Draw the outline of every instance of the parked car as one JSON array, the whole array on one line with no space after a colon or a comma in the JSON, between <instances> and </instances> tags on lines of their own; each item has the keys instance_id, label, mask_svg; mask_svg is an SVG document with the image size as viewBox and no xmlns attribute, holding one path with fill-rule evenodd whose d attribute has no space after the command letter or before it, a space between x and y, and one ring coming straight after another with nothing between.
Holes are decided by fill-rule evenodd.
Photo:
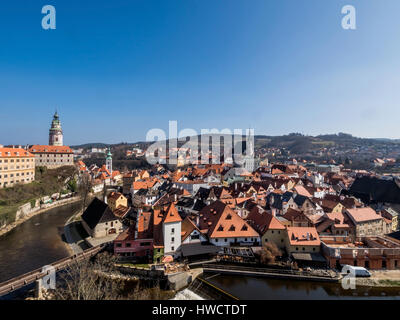
<instances>
[{"instance_id":1,"label":"parked car","mask_svg":"<svg viewBox=\"0 0 400 320\"><path fill-rule=\"evenodd\" d=\"M362 267L347 265L343 265L342 274L348 274L350 273L355 275L355 277L371 277L371 274L366 268Z\"/></svg>"}]
</instances>

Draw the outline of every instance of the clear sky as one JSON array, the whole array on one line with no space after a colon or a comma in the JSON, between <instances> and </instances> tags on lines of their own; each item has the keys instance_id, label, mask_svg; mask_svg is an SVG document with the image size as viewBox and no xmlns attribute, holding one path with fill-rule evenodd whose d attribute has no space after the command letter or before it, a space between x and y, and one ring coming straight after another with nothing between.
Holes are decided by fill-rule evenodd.
<instances>
[{"instance_id":1,"label":"clear sky","mask_svg":"<svg viewBox=\"0 0 400 320\"><path fill-rule=\"evenodd\" d=\"M256 134L276 135L297 132L314 135L328 133L346 132L357 136L399 138L400 100L400 0L394 0L188 0L114 0L110 1L58 0L5 0L0 2L0 144L46 144L52 115L57 107L64 130L64 143L70 145L91 142L117 143L144 140L148 130L152 128L168 129L168 120L178 120L178 128L219 128L254 128ZM341 26L341 7L348 3L357 8L357 30L344 30ZM57 30L43 30L41 26L41 9L46 3L56 7Z\"/></svg>"}]
</instances>

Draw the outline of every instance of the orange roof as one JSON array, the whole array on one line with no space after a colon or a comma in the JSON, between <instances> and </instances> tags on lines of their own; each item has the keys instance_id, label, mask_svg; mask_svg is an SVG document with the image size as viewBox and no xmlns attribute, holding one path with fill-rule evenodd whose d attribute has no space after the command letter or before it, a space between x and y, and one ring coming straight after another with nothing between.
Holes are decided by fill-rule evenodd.
<instances>
[{"instance_id":1,"label":"orange roof","mask_svg":"<svg viewBox=\"0 0 400 320\"><path fill-rule=\"evenodd\" d=\"M321 244L319 236L317 231L316 228L312 227L287 227L288 236L290 243L290 245L313 246L318 246Z\"/></svg>"},{"instance_id":2,"label":"orange roof","mask_svg":"<svg viewBox=\"0 0 400 320\"><path fill-rule=\"evenodd\" d=\"M207 229L210 238L218 238L241 237L259 237L258 233L234 211L226 205L220 201L216 201L210 205L203 208L199 213L200 218L199 221L199 229L203 230Z\"/></svg>"},{"instance_id":3,"label":"orange roof","mask_svg":"<svg viewBox=\"0 0 400 320\"><path fill-rule=\"evenodd\" d=\"M366 221L382 219L382 217L375 212L372 208L368 207L367 207L362 208L348 209L346 211L350 217L351 218L357 223L362 222L366 222Z\"/></svg>"},{"instance_id":4,"label":"orange roof","mask_svg":"<svg viewBox=\"0 0 400 320\"><path fill-rule=\"evenodd\" d=\"M20 148L0 148L0 157L34 157L34 155L24 149Z\"/></svg>"},{"instance_id":5,"label":"orange roof","mask_svg":"<svg viewBox=\"0 0 400 320\"><path fill-rule=\"evenodd\" d=\"M71 154L73 153L72 149L68 146L58 146L40 145L33 145L29 150L30 152L35 153L66 153Z\"/></svg>"},{"instance_id":6,"label":"orange roof","mask_svg":"<svg viewBox=\"0 0 400 320\"><path fill-rule=\"evenodd\" d=\"M133 189L136 190L144 189L148 189L154 186L154 184L158 181L155 179L152 180L148 179L147 180L141 181L137 181L133 182Z\"/></svg>"},{"instance_id":7,"label":"orange roof","mask_svg":"<svg viewBox=\"0 0 400 320\"><path fill-rule=\"evenodd\" d=\"M298 185L294 187L294 189L297 193L297 194L307 197L312 197L312 193L311 195L310 192L304 187L300 185Z\"/></svg>"},{"instance_id":8,"label":"orange roof","mask_svg":"<svg viewBox=\"0 0 400 320\"><path fill-rule=\"evenodd\" d=\"M171 205L170 205L164 220L163 222L166 223L178 222L182 221L182 220L174 204L175 203L171 203Z\"/></svg>"}]
</instances>

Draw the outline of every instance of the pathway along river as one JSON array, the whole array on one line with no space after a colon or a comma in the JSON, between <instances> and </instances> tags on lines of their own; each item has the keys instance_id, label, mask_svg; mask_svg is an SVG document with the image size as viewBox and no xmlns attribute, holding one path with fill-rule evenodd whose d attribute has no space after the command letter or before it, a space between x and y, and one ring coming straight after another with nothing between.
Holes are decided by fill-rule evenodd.
<instances>
[{"instance_id":1,"label":"pathway along river","mask_svg":"<svg viewBox=\"0 0 400 320\"><path fill-rule=\"evenodd\" d=\"M78 202L49 210L33 217L15 228L8 233L0 237L0 282L2 282L63 258L71 255L67 248L67 244L63 240L63 230L65 222L79 209L80 203Z\"/></svg>"}]
</instances>

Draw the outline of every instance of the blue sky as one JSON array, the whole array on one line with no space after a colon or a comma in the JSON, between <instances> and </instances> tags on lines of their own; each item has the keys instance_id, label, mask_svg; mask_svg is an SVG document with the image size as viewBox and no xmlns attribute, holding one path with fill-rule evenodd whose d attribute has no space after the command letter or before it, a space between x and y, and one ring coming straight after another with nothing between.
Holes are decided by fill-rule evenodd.
<instances>
[{"instance_id":1,"label":"blue sky","mask_svg":"<svg viewBox=\"0 0 400 320\"><path fill-rule=\"evenodd\" d=\"M191 128L199 131L203 128L254 128L256 134L276 135L297 132L314 135L328 133L346 132L357 136L399 138L400 100L400 1L346 0L163 0L64 1L9 0L0 2L0 144L46 144L52 115L57 107L63 126L65 143L70 145L89 142L132 142L145 139L147 131L152 128L168 129L168 120L178 120L178 129ZM348 3L357 8L357 30L344 30L341 26L341 8ZM41 29L41 7L47 4L54 5L57 11L57 30Z\"/></svg>"}]
</instances>

